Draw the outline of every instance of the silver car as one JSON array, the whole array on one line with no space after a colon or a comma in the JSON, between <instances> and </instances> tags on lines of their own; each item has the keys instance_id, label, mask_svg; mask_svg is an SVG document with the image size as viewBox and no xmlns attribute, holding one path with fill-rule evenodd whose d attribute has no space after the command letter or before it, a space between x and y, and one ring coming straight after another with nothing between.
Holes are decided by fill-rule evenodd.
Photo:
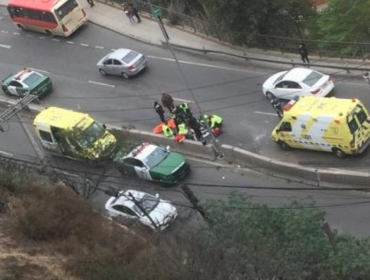
<instances>
[{"instance_id":1,"label":"silver car","mask_svg":"<svg viewBox=\"0 0 370 280\"><path fill-rule=\"evenodd\" d=\"M147 63L146 57L144 55L137 52L129 49L125 49L121 48L122 49L118 49L102 58L97 64L98 69L102 75L113 75L122 76L127 79L137 74L141 71L146 67Z\"/></svg>"}]
</instances>

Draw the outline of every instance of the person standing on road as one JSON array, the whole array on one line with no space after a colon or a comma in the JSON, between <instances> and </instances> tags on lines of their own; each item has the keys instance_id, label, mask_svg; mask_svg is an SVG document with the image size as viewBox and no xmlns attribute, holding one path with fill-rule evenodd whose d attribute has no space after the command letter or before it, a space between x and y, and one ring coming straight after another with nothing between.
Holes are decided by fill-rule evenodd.
<instances>
[{"instance_id":1,"label":"person standing on road","mask_svg":"<svg viewBox=\"0 0 370 280\"><path fill-rule=\"evenodd\" d=\"M173 113L174 106L174 102L172 96L167 93L162 93L161 101L163 106L164 107L168 109L171 114Z\"/></svg>"},{"instance_id":2,"label":"person standing on road","mask_svg":"<svg viewBox=\"0 0 370 280\"><path fill-rule=\"evenodd\" d=\"M87 0L87 1L91 8L95 6L94 1L92 0Z\"/></svg>"},{"instance_id":3,"label":"person standing on road","mask_svg":"<svg viewBox=\"0 0 370 280\"><path fill-rule=\"evenodd\" d=\"M141 19L138 13L138 9L131 3L130 2L129 6L132 11L132 15L136 17L138 23L141 23Z\"/></svg>"},{"instance_id":4,"label":"person standing on road","mask_svg":"<svg viewBox=\"0 0 370 280\"><path fill-rule=\"evenodd\" d=\"M309 59L308 58L308 51L306 46L303 42L299 45L298 49L301 56L302 61L305 63L310 63Z\"/></svg>"},{"instance_id":5,"label":"person standing on road","mask_svg":"<svg viewBox=\"0 0 370 280\"><path fill-rule=\"evenodd\" d=\"M162 123L166 123L165 117L164 116L164 112L165 114L163 107L156 101L154 101L154 108L156 112L159 116Z\"/></svg>"}]
</instances>

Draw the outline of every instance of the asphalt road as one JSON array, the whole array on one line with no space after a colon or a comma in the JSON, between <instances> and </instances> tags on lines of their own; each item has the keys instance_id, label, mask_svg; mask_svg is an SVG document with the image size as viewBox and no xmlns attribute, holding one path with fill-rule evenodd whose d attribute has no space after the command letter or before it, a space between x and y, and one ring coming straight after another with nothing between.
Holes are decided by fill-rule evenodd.
<instances>
[{"instance_id":1,"label":"asphalt road","mask_svg":"<svg viewBox=\"0 0 370 280\"><path fill-rule=\"evenodd\" d=\"M233 165L221 165L217 163L205 161L189 157L192 172L185 182L202 202L211 199L226 199L229 193L233 191L238 191L250 196L257 202L278 208L283 207L295 200L308 203L315 201L315 207L323 207L327 212L327 219L333 229L359 236L366 236L370 234L370 218L368 214L370 210L370 196L365 193L353 191L334 191L315 188L308 190L311 186L294 183L284 180L269 177L263 174ZM112 165L105 168L92 168L79 162L57 157L50 157L52 163L58 170L59 177L68 184L80 187L88 180L93 184L97 184L98 188L102 190L111 189L119 190L124 189L139 189L153 194L159 193L162 198L171 200L177 205L180 216L175 225L179 227L183 222L187 226L196 226L203 219L190 208L190 204L181 191L180 185L169 188L164 188L149 182L125 179ZM33 165L37 162L36 152L26 132L35 137L32 125L25 117L21 126L15 116L11 121L7 130L0 134L0 155L4 155L29 162ZM109 197L102 191L96 191L90 198L92 205L98 210L104 211L104 204ZM278 188L289 188L284 191ZM275 189L265 189L271 187Z\"/></svg>"},{"instance_id":2,"label":"asphalt road","mask_svg":"<svg viewBox=\"0 0 370 280\"><path fill-rule=\"evenodd\" d=\"M49 38L39 33L21 32L10 23L5 8L0 7L0 77L4 77L26 66L41 70L52 77L55 87L54 92L42 102L47 106L55 105L89 112L101 122L150 130L160 121L152 108L153 101L160 98L161 91L169 91L178 102L182 100L194 100L193 93L202 110L208 113L217 113L224 117L225 133L220 138L222 142L241 147L253 152L285 161L310 166L359 169L367 168L370 160L368 155L338 161L332 154L306 151L283 152L270 140L270 132L278 121L269 103L262 95L261 85L266 78L278 69L263 68L249 62L237 62L233 60L215 60L205 57L178 52L177 56L181 62L181 67L192 91L186 90L186 84L180 74L168 50L144 44L91 24L85 26L70 38ZM127 81L117 77L102 77L95 66L96 62L111 50L121 47L131 48L148 55L149 68L140 75ZM369 85L360 80L348 80L341 77L335 77L336 95L340 97L357 97L370 107Z\"/></svg>"}]
</instances>

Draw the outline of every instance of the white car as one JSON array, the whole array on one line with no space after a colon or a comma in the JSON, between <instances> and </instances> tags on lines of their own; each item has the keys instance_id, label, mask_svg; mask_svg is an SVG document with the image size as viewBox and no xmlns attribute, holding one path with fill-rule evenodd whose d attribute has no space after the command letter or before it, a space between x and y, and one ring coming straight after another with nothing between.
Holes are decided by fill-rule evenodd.
<instances>
[{"instance_id":1,"label":"white car","mask_svg":"<svg viewBox=\"0 0 370 280\"><path fill-rule=\"evenodd\" d=\"M330 76L308 68L293 68L293 69L276 73L265 81L262 88L265 96L270 99L274 98L274 97L285 100L290 100L298 96L309 96L311 95L319 97L324 97L330 94L330 93L334 88L334 84Z\"/></svg>"},{"instance_id":2,"label":"white car","mask_svg":"<svg viewBox=\"0 0 370 280\"><path fill-rule=\"evenodd\" d=\"M158 195L154 196L144 192L133 190L129 190L125 191L120 191L116 197L113 196L109 198L105 205L106 212L112 217L122 216L131 219L135 219L154 230L161 231L168 227L177 217L177 210L171 203L171 202L160 199ZM133 198L129 195L133 195ZM151 217L151 220L147 217ZM143 212L140 207L144 210ZM144 212L145 211L147 215Z\"/></svg>"}]
</instances>

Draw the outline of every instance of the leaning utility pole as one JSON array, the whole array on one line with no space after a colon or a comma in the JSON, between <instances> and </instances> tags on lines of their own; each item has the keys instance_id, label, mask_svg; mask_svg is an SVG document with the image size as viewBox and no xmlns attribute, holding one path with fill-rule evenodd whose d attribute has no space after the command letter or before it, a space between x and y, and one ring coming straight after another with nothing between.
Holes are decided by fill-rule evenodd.
<instances>
[{"instance_id":1,"label":"leaning utility pole","mask_svg":"<svg viewBox=\"0 0 370 280\"><path fill-rule=\"evenodd\" d=\"M4 133L4 129L2 127L2 125L24 108L28 108L28 105L32 102L38 99L38 97L39 96L35 95L28 94L18 100L14 105L12 105L6 110L0 114L0 131Z\"/></svg>"},{"instance_id":2,"label":"leaning utility pole","mask_svg":"<svg viewBox=\"0 0 370 280\"><path fill-rule=\"evenodd\" d=\"M216 158L223 159L224 155L221 149L221 145L218 139L214 136L207 120L204 119L204 115L197 101L194 93L188 82L188 81L183 71L175 53L170 43L170 39L164 26L161 17L161 12L159 8L154 9L153 5L150 0L147 1L153 14L162 32L171 53L176 63L178 69L183 79L187 89L191 94L195 104L201 116L201 118L205 124L206 128L209 133L211 137L212 146L212 150L214 151Z\"/></svg>"}]
</instances>

